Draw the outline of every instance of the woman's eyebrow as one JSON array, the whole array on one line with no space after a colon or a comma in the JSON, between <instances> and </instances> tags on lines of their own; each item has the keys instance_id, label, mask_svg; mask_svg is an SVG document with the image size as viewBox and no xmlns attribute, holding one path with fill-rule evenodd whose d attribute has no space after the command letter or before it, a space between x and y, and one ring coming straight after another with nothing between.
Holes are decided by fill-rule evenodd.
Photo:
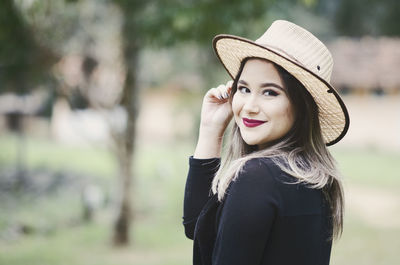
<instances>
[{"instance_id":1,"label":"woman's eyebrow","mask_svg":"<svg viewBox=\"0 0 400 265\"><path fill-rule=\"evenodd\" d=\"M275 83L265 82L267 83L262 83L260 86L260 88L269 87L274 87L279 89L283 91L285 91L285 89L279 85ZM248 86L248 83L247 82L243 80L239 80L238 83L240 83L244 85Z\"/></svg>"}]
</instances>

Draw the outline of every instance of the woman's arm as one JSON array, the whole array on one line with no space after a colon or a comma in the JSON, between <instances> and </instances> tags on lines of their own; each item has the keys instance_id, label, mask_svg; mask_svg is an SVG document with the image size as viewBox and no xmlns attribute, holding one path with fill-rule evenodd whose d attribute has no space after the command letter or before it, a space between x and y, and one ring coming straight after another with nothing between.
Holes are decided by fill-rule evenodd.
<instances>
[{"instance_id":1,"label":"woman's arm","mask_svg":"<svg viewBox=\"0 0 400 265\"><path fill-rule=\"evenodd\" d=\"M203 207L206 203L210 197L210 189L212 180L219 167L220 163L220 158L202 159L196 159L190 156L189 161L189 170L185 187L184 202L183 224L185 229L185 234L188 238L193 239L194 235L194 230L197 219Z\"/></svg>"},{"instance_id":2,"label":"woman's arm","mask_svg":"<svg viewBox=\"0 0 400 265\"><path fill-rule=\"evenodd\" d=\"M204 128L200 127L199 134L199 136L196 148L194 153L193 156L195 158L203 159L220 157L221 155L222 144L223 132L218 132L214 129L210 128Z\"/></svg>"},{"instance_id":3,"label":"woman's arm","mask_svg":"<svg viewBox=\"0 0 400 265\"><path fill-rule=\"evenodd\" d=\"M193 239L194 228L199 214L209 198L212 180L219 167L223 135L232 117L232 110L229 101L229 96L233 82L229 81L226 85L221 85L208 91L204 97L201 113L201 120L199 130L199 136L196 148L193 157L190 157L189 164L190 165L185 188L184 207L183 222L185 229L185 233L188 238Z\"/></svg>"},{"instance_id":4,"label":"woman's arm","mask_svg":"<svg viewBox=\"0 0 400 265\"><path fill-rule=\"evenodd\" d=\"M221 153L222 139L226 128L233 116L229 98L231 87L233 82L229 81L226 85L221 85L216 88L213 88L208 91L204 97L201 112L201 120L199 128L199 136L196 148L194 154L193 158L203 158L201 159L219 157Z\"/></svg>"}]
</instances>

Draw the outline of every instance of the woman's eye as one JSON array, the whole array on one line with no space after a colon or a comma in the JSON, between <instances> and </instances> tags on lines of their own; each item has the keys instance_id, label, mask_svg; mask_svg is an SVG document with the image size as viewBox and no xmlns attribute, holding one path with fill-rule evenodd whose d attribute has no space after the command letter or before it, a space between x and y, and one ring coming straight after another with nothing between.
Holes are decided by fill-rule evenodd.
<instances>
[{"instance_id":1,"label":"woman's eye","mask_svg":"<svg viewBox=\"0 0 400 265\"><path fill-rule=\"evenodd\" d=\"M269 96L276 96L279 94L273 90L269 89L265 90L263 92L264 95Z\"/></svg>"},{"instance_id":2,"label":"woman's eye","mask_svg":"<svg viewBox=\"0 0 400 265\"><path fill-rule=\"evenodd\" d=\"M237 89L242 93L249 93L250 91L247 87L241 86Z\"/></svg>"}]
</instances>

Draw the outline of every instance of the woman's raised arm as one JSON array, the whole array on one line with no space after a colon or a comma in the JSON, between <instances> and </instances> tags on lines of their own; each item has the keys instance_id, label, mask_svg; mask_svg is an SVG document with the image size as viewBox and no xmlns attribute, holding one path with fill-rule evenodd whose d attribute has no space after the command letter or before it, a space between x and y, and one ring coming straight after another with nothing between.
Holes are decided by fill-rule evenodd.
<instances>
[{"instance_id":1,"label":"woman's raised arm","mask_svg":"<svg viewBox=\"0 0 400 265\"><path fill-rule=\"evenodd\" d=\"M196 148L193 157L202 159L220 157L222 145L222 138L227 127L233 115L231 105L229 101L229 96L231 92L233 81L229 81L226 85L220 85L215 88L211 88L204 96L201 113L201 119L199 131L199 136Z\"/></svg>"}]
</instances>

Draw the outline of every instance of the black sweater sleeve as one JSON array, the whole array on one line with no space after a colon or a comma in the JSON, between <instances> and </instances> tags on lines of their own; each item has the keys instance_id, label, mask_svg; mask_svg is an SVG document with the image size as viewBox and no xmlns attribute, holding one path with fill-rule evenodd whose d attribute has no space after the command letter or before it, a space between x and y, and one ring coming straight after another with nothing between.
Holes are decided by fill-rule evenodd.
<instances>
[{"instance_id":1,"label":"black sweater sleeve","mask_svg":"<svg viewBox=\"0 0 400 265\"><path fill-rule=\"evenodd\" d=\"M189 169L187 177L184 196L183 223L185 230L185 234L188 238L193 239L195 225L200 212L208 200L211 196L211 186L212 180L220 165L220 158L201 159L197 159L190 155L189 162Z\"/></svg>"},{"instance_id":2,"label":"black sweater sleeve","mask_svg":"<svg viewBox=\"0 0 400 265\"><path fill-rule=\"evenodd\" d=\"M246 163L242 170L235 181L231 183L220 218L212 260L212 265L257 265L261 263L262 258L269 236L271 228L278 214L281 201L280 196L275 183L274 173L269 166L259 159L252 159Z\"/></svg>"}]
</instances>

